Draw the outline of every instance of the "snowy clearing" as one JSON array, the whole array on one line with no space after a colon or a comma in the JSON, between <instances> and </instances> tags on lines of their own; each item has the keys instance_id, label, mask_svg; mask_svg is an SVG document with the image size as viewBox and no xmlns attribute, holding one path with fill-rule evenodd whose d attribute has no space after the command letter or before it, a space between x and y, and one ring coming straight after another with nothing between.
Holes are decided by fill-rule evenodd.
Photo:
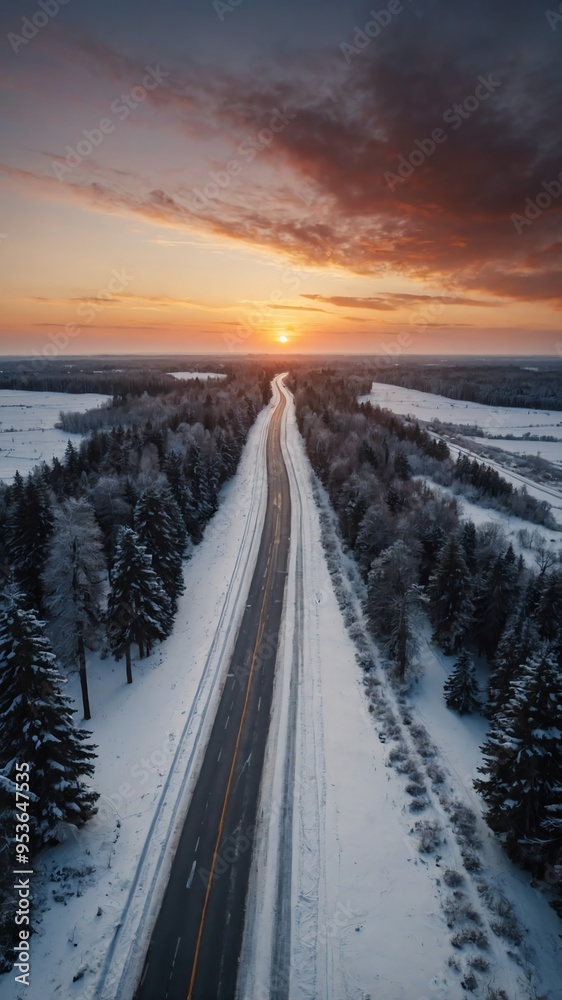
<instances>
[{"instance_id":1,"label":"snowy clearing","mask_svg":"<svg viewBox=\"0 0 562 1000\"><path fill-rule=\"evenodd\" d=\"M111 396L95 394L60 393L16 390L0 390L0 479L8 483L12 482L17 470L23 477L42 461L50 461L53 457L62 458L69 440L80 441L81 435L69 434L54 427L61 411L85 412L102 406L111 401Z\"/></svg>"},{"instance_id":2,"label":"snowy clearing","mask_svg":"<svg viewBox=\"0 0 562 1000\"><path fill-rule=\"evenodd\" d=\"M500 407L465 401L382 383L374 382L369 397L362 397L362 400L370 399L373 405L390 409L398 414L411 415L420 420L428 422L436 419L458 425L478 425L488 433L511 433L522 437L525 433L548 434L562 439L562 411L550 410L537 410L515 407Z\"/></svg>"},{"instance_id":3,"label":"snowy clearing","mask_svg":"<svg viewBox=\"0 0 562 1000\"><path fill-rule=\"evenodd\" d=\"M481 404L452 400L446 397L390 385L374 382L370 396L360 397L360 401L369 401L374 405L391 410L399 415L413 417L421 421L430 422L436 419L459 426L475 424L490 433L512 433L521 436L526 433L551 435L561 439L557 442L504 441L500 439L464 437L462 446L451 442L447 434L443 434L454 459L461 453L473 457L497 470L504 478L518 488L525 487L530 495L551 505L556 520L562 525L562 484L538 482L532 474L517 471L505 466L514 460L510 457L518 451L523 455L537 455L562 466L562 411L529 410L511 407L492 407ZM505 452L494 458L480 455L480 446L492 446Z\"/></svg>"}]
</instances>

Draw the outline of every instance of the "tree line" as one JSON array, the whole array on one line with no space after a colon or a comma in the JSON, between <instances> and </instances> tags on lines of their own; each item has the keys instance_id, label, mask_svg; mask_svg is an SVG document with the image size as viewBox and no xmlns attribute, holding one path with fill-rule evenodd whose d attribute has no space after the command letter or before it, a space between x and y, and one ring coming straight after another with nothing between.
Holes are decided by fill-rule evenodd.
<instances>
[{"instance_id":1,"label":"tree line","mask_svg":"<svg viewBox=\"0 0 562 1000\"><path fill-rule=\"evenodd\" d=\"M560 362L543 360L538 371L531 371L516 364L508 365L480 365L456 363L426 365L422 362L398 362L390 368L376 369L373 376L376 381L443 396L453 399L496 406L562 410L562 387Z\"/></svg>"},{"instance_id":2,"label":"tree line","mask_svg":"<svg viewBox=\"0 0 562 1000\"><path fill-rule=\"evenodd\" d=\"M477 527L471 520L460 520L455 497L430 487L420 475L447 461L457 477L486 475L485 467L460 459L457 470L435 438L412 422L356 401L355 385L319 372L295 375L290 382L295 395L298 424L314 469L325 487L337 515L341 536L360 566L366 586L365 612L373 633L381 645L392 674L400 684L407 680L419 651L421 626L429 618L434 642L455 661L443 692L450 708L461 713L482 711L490 718L490 733L483 750L482 777L475 783L486 805L488 823L496 831L512 857L562 886L562 752L562 570L555 560L545 551L536 570L529 569L494 523ZM478 658L488 666L487 697L478 688L474 663ZM488 491L502 489L497 473L490 469Z\"/></svg>"}]
</instances>

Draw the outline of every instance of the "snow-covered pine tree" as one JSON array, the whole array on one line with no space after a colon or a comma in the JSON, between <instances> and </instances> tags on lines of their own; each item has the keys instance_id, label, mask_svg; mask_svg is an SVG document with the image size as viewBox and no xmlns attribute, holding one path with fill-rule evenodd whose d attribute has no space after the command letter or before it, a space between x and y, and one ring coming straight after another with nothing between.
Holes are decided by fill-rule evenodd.
<instances>
[{"instance_id":1,"label":"snow-covered pine tree","mask_svg":"<svg viewBox=\"0 0 562 1000\"><path fill-rule=\"evenodd\" d=\"M91 507L85 499L67 499L56 512L54 529L49 543L44 573L45 602L49 617L49 631L57 656L64 665L79 666L85 721L91 718L86 671L86 647L97 648L102 638L103 602L107 572L102 535Z\"/></svg>"},{"instance_id":2,"label":"snow-covered pine tree","mask_svg":"<svg viewBox=\"0 0 562 1000\"><path fill-rule=\"evenodd\" d=\"M490 676L487 715L491 718L504 707L506 701L509 697L510 683L517 678L521 668L532 651L539 643L539 638L533 618L529 615L528 602L524 593L507 621L494 657L494 668Z\"/></svg>"},{"instance_id":3,"label":"snow-covered pine tree","mask_svg":"<svg viewBox=\"0 0 562 1000\"><path fill-rule=\"evenodd\" d=\"M14 483L10 490L8 548L13 578L30 607L42 608L43 589L40 569L44 562L46 547L53 528L53 513L50 499L42 481L30 474L25 482L17 472Z\"/></svg>"},{"instance_id":4,"label":"snow-covered pine tree","mask_svg":"<svg viewBox=\"0 0 562 1000\"><path fill-rule=\"evenodd\" d=\"M475 603L475 636L480 647L489 658L493 657L509 614L517 601L519 595L517 562L511 544L505 554L497 556L483 573L478 590Z\"/></svg>"},{"instance_id":5,"label":"snow-covered pine tree","mask_svg":"<svg viewBox=\"0 0 562 1000\"><path fill-rule=\"evenodd\" d=\"M118 536L114 564L111 575L111 589L108 602L107 615L108 636L111 650L118 660L125 654L126 662L127 682L132 684L131 655L131 644L137 643L141 659L149 654L154 642L165 638L172 632L173 622L170 601L152 566L152 559L134 531L129 528L121 528Z\"/></svg>"},{"instance_id":6,"label":"snow-covered pine tree","mask_svg":"<svg viewBox=\"0 0 562 1000\"><path fill-rule=\"evenodd\" d=\"M36 797L29 808L34 847L60 839L59 824L64 821L80 827L94 814L97 794L80 781L81 776L92 776L94 769L95 747L86 742L91 734L73 726L71 700L62 693L65 680L57 668L55 657L45 633L44 623L38 620L34 611L26 609L21 594L13 590L0 610L0 773L12 782L16 780L16 763L28 762L30 766L30 790Z\"/></svg>"},{"instance_id":7,"label":"snow-covered pine tree","mask_svg":"<svg viewBox=\"0 0 562 1000\"><path fill-rule=\"evenodd\" d=\"M430 615L434 628L434 638L446 653L453 653L459 649L470 628L473 618L474 607L472 599L472 579L456 536L452 533L442 551L436 569L429 582L428 591L430 606Z\"/></svg>"},{"instance_id":8,"label":"snow-covered pine tree","mask_svg":"<svg viewBox=\"0 0 562 1000\"><path fill-rule=\"evenodd\" d=\"M486 778L474 781L487 806L487 822L494 831L502 835L512 854L524 858L543 859L552 852L554 836L558 836L558 845L562 847L562 830L558 826L558 833L553 835L552 824L561 805L562 773L562 756L560 752L562 709L562 668L551 646L544 642L538 650L529 656L518 679L511 684L512 697L505 710L497 715L488 737L482 748L484 763L478 769Z\"/></svg>"},{"instance_id":9,"label":"snow-covered pine tree","mask_svg":"<svg viewBox=\"0 0 562 1000\"><path fill-rule=\"evenodd\" d=\"M472 713L478 709L478 688L473 661L468 650L462 649L458 655L451 673L445 682L444 689L445 699L448 706L462 714Z\"/></svg>"},{"instance_id":10,"label":"snow-covered pine tree","mask_svg":"<svg viewBox=\"0 0 562 1000\"><path fill-rule=\"evenodd\" d=\"M535 619L539 633L544 640L555 640L562 629L562 573L554 570L550 572L540 575L537 581L538 595L538 603L535 614Z\"/></svg>"},{"instance_id":11,"label":"snow-covered pine tree","mask_svg":"<svg viewBox=\"0 0 562 1000\"><path fill-rule=\"evenodd\" d=\"M180 510L168 488L153 484L146 489L139 499L134 512L134 527L140 541L152 558L152 566L170 600L172 613L176 613L178 597L184 592L183 571L183 556L187 542L187 535Z\"/></svg>"}]
</instances>

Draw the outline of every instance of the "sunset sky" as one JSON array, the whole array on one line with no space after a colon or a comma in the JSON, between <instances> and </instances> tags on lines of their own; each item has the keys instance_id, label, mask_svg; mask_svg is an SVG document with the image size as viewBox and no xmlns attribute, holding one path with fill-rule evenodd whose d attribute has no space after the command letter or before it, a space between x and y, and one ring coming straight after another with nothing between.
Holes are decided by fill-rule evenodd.
<instances>
[{"instance_id":1,"label":"sunset sky","mask_svg":"<svg viewBox=\"0 0 562 1000\"><path fill-rule=\"evenodd\" d=\"M71 0L26 0L5 5L0 16L3 125L0 138L0 354L23 354L55 344L66 353L275 352L540 353L562 352L562 15L554 2L549 15L544 0L393 0L368 4L345 0Z\"/></svg>"}]
</instances>

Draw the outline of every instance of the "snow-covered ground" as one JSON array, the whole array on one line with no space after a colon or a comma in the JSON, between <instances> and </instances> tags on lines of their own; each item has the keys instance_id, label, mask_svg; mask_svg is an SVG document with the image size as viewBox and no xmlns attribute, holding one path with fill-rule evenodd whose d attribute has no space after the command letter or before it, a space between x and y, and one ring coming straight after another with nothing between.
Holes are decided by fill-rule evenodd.
<instances>
[{"instance_id":1,"label":"snow-covered ground","mask_svg":"<svg viewBox=\"0 0 562 1000\"><path fill-rule=\"evenodd\" d=\"M211 379L221 379L226 377L226 374L213 372L199 372L170 372L169 374L177 379L182 380L197 379L204 381Z\"/></svg>"},{"instance_id":2,"label":"snow-covered ground","mask_svg":"<svg viewBox=\"0 0 562 1000\"><path fill-rule=\"evenodd\" d=\"M506 441L494 438L463 438L463 446L451 442L447 434L443 434L454 458L461 452L489 465L517 488L525 487L530 495L551 505L556 521L562 525L562 484L539 482L531 473L518 471L508 467L511 456L519 451L521 455L539 455L556 465L562 465L562 411L531 410L512 407L495 407L469 402L452 400L445 397L381 383L374 382L370 396L360 397L362 401L370 400L372 404L389 409L400 415L413 417L421 421L430 422L436 419L456 425L478 425L490 435L512 433L521 437L528 432L539 435L544 434L559 438L557 442ZM482 446L491 446L502 450L506 455L483 458L479 451Z\"/></svg>"},{"instance_id":3,"label":"snow-covered ground","mask_svg":"<svg viewBox=\"0 0 562 1000\"><path fill-rule=\"evenodd\" d=\"M485 998L487 988L504 989L509 1000L534 997L533 988L561 1000L559 921L539 890L531 889L529 876L512 867L481 818L481 806L471 785L486 724L480 717L465 722L446 709L441 686L451 666L425 639L422 656L424 677L409 704L399 702L379 669L376 707L371 715L361 672L355 661L355 647L344 622L322 548L319 512L313 493L312 475L291 407L286 414L285 449L292 489L292 545L285 613L284 639L278 662L273 715L260 808L261 819L253 865L238 1000L368 1000L421 1000L464 997L470 974L478 975L474 995ZM454 800L475 810L482 868L479 877L494 904L510 905L524 932L519 965L509 957L519 950L491 929L497 917L482 902L472 877L464 872L461 848L449 811ZM489 940L480 950L470 945L454 948L444 908L459 902L442 877L446 868L461 873L464 897ZM414 814L406 776L390 765L390 753L401 746L426 786L426 806ZM422 819L440 827L438 851L421 852L415 821ZM350 572L355 584L346 581L353 633L363 628L356 573ZM422 731L425 722L435 745L429 758ZM471 959L489 964L483 976L470 968ZM441 783L431 780L439 767ZM340 553L342 565L353 565Z\"/></svg>"},{"instance_id":4,"label":"snow-covered ground","mask_svg":"<svg viewBox=\"0 0 562 1000\"><path fill-rule=\"evenodd\" d=\"M80 442L81 435L70 434L55 428L61 411L83 412L106 404L112 398L106 395L44 392L16 390L0 390L0 479L11 483L17 470L24 476L42 461L49 461L55 457L62 458L69 440Z\"/></svg>"},{"instance_id":5,"label":"snow-covered ground","mask_svg":"<svg viewBox=\"0 0 562 1000\"><path fill-rule=\"evenodd\" d=\"M368 695L323 552L316 488L324 509L323 526L338 553L325 498L315 484L298 431L292 401L286 411L283 446L291 481L292 502L291 551L284 617L250 891L238 1000L455 1000L468 995L460 980L470 974L469 959L490 963L472 995L485 999L487 986L505 989L508 1000L522 1000L542 994L561 1000L559 921L527 874L512 868L484 823L471 782L484 729L482 719L462 720L445 708L441 686L451 664L424 639L423 676L407 703L399 701L378 666ZM123 663L91 661L89 671L93 717L89 725L100 752L94 783L102 794L99 816L79 833L37 858L35 884L48 902L32 941L32 985L18 993L11 974L0 978L0 996L9 1000L56 998L130 1000L134 971L140 969L152 919L158 907L183 814L186 810L255 561L266 500L265 439L272 407L257 417L235 479L226 487L223 502L185 570L186 586L173 635L148 659L134 665L134 685L126 686ZM517 948L491 931L492 917L465 871L461 888L489 941L486 946L454 948L443 907L458 902L444 882L445 868L463 873L461 853L449 808L455 798L475 810L481 873L493 897L511 901L524 941ZM341 556L348 602L348 624L356 639L363 629L358 578L348 557ZM425 787L421 812L412 812L411 774L399 773L400 747ZM440 829L438 849L421 852L416 821L435 822ZM79 706L79 680L73 675L68 688ZM431 733L422 755L424 725ZM524 986L527 973L537 993ZM508 956L519 953L521 965Z\"/></svg>"},{"instance_id":6,"label":"snow-covered ground","mask_svg":"<svg viewBox=\"0 0 562 1000\"><path fill-rule=\"evenodd\" d=\"M527 432L554 436L560 438L562 444L562 411L550 410L537 410L524 408L491 406L479 403L455 400L439 395L382 383L374 382L369 398L373 404L390 409L399 414L412 416L426 422L438 419L444 422L459 425L477 425L490 434L513 434L521 437Z\"/></svg>"},{"instance_id":7,"label":"snow-covered ground","mask_svg":"<svg viewBox=\"0 0 562 1000\"><path fill-rule=\"evenodd\" d=\"M33 888L46 903L32 939L31 986L17 988L11 973L0 977L1 1000L43 1000L52 998L88 1000L130 1000L134 975L142 968L152 916L158 908L175 848L174 831L179 833L204 749L257 556L267 496L265 445L272 406L259 415L250 433L236 476L224 488L220 509L206 529L204 538L185 567L186 592L180 599L173 635L149 657L133 664L134 684L126 685L124 664L89 656L88 672L92 718L87 726L99 751L92 783L100 795L98 815L80 832L70 833L66 842L37 856ZM82 717L78 676L72 675L66 689L76 702L78 722Z\"/></svg>"}]
</instances>

